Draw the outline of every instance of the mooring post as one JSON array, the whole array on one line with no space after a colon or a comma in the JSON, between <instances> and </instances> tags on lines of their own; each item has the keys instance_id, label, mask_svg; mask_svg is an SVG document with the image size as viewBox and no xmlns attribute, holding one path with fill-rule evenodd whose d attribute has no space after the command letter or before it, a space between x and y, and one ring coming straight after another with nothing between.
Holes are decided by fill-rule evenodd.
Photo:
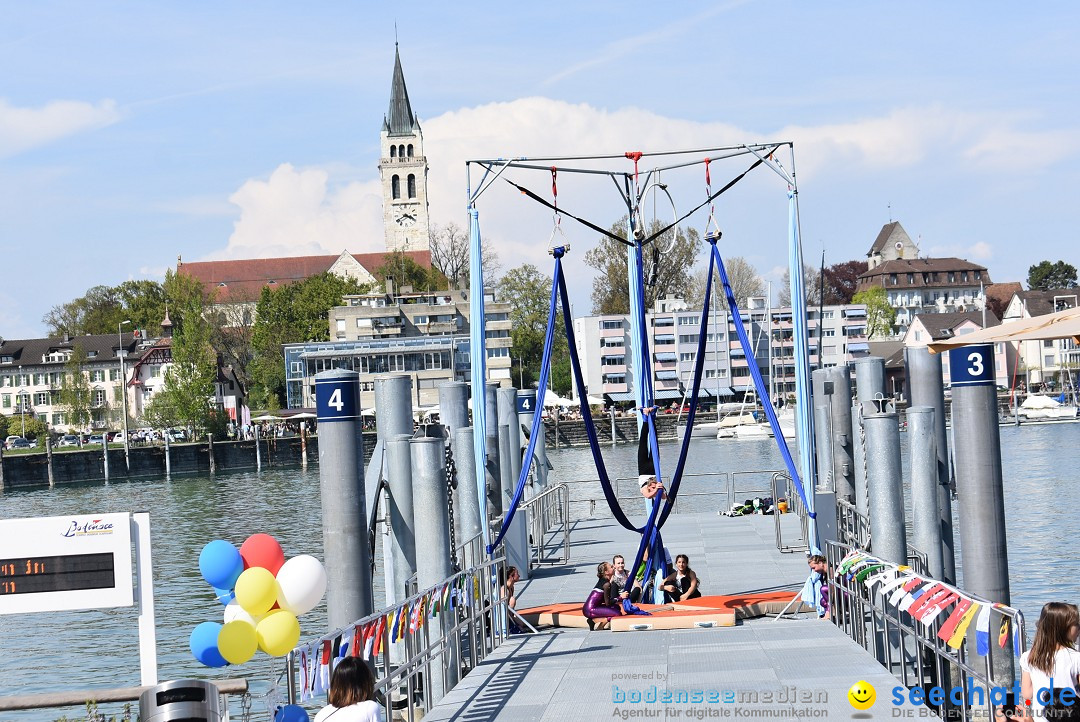
<instances>
[{"instance_id":1,"label":"mooring post","mask_svg":"<svg viewBox=\"0 0 1080 722\"><path fill-rule=\"evenodd\" d=\"M103 459L104 479L106 482L110 480L110 470L108 454L108 448L107 435L104 431L102 434L102 447Z\"/></svg>"},{"instance_id":2,"label":"mooring post","mask_svg":"<svg viewBox=\"0 0 1080 722\"><path fill-rule=\"evenodd\" d=\"M943 574L942 581L956 584L955 551L953 511L953 491L949 458L949 444L946 426L946 412L942 366L942 357L937 354L931 354L927 348L905 348L905 363L908 377L909 399L911 406L923 406L934 408L934 425L939 523L942 546Z\"/></svg>"},{"instance_id":3,"label":"mooring post","mask_svg":"<svg viewBox=\"0 0 1080 722\"><path fill-rule=\"evenodd\" d=\"M307 450L307 421L301 421L299 429L301 446L301 467L306 469L308 461Z\"/></svg>"},{"instance_id":4,"label":"mooring post","mask_svg":"<svg viewBox=\"0 0 1080 722\"><path fill-rule=\"evenodd\" d=\"M387 441L385 446L387 463L386 476L389 486L389 519L391 558L394 574L387 578L387 605L393 605L407 598L406 582L416 573L416 556L413 487L410 440L412 436L408 434L400 434Z\"/></svg>"},{"instance_id":5,"label":"mooring post","mask_svg":"<svg viewBox=\"0 0 1080 722\"><path fill-rule=\"evenodd\" d=\"M1008 605L1011 601L998 418L993 344L979 344L949 350L949 363L953 410L953 434L964 589L989 601ZM1011 683L1013 677L1012 654L994 654L991 659L995 683Z\"/></svg>"},{"instance_id":6,"label":"mooring post","mask_svg":"<svg viewBox=\"0 0 1080 722\"><path fill-rule=\"evenodd\" d=\"M859 402L863 403L864 412L868 414L877 412L877 408L871 403L876 399L883 398L885 389L884 378L884 359L880 357L869 356L860 358L854 360L856 384L856 396Z\"/></svg>"},{"instance_id":7,"label":"mooring post","mask_svg":"<svg viewBox=\"0 0 1080 722\"><path fill-rule=\"evenodd\" d=\"M927 573L936 580L944 580L944 566L941 535L940 515L938 507L938 478L935 430L935 410L930 406L911 406L907 411L910 482L912 498L913 534L913 546L927 555Z\"/></svg>"},{"instance_id":8,"label":"mooring post","mask_svg":"<svg viewBox=\"0 0 1080 722\"><path fill-rule=\"evenodd\" d=\"M868 503L873 553L882 559L903 565L907 565L907 548L902 480L902 470L898 418L895 412L869 414L864 417L868 488Z\"/></svg>"},{"instance_id":9,"label":"mooring post","mask_svg":"<svg viewBox=\"0 0 1080 722\"><path fill-rule=\"evenodd\" d=\"M831 382L832 386L828 404L831 421L833 463L832 467L835 489L838 497L850 503L854 502L855 496L851 409L851 390L850 369L846 363L827 369L826 383Z\"/></svg>"},{"instance_id":10,"label":"mooring post","mask_svg":"<svg viewBox=\"0 0 1080 722\"><path fill-rule=\"evenodd\" d=\"M256 460L256 470L261 472L261 451L260 442L259 425L255 423L252 424L254 435L254 440Z\"/></svg>"},{"instance_id":11,"label":"mooring post","mask_svg":"<svg viewBox=\"0 0 1080 722\"><path fill-rule=\"evenodd\" d=\"M4 444L0 443L0 491L5 490L5 477L3 465L3 445Z\"/></svg>"},{"instance_id":12,"label":"mooring post","mask_svg":"<svg viewBox=\"0 0 1080 722\"><path fill-rule=\"evenodd\" d=\"M315 375L316 410L320 431L319 457L322 510L324 561L328 578L327 595L327 623L332 628L343 627L371 613L373 606L370 559L367 529L367 512L363 479L363 439L361 433L361 409L359 391L359 373L335 368Z\"/></svg>"},{"instance_id":13,"label":"mooring post","mask_svg":"<svg viewBox=\"0 0 1080 722\"><path fill-rule=\"evenodd\" d=\"M382 471L390 486L391 497L399 493L402 505L407 504L407 531L401 531L403 537L411 535L413 524L410 451L407 445L398 449L398 457L391 459L390 447L392 442L402 437L411 438L413 433L412 398L412 378L405 374L378 375L374 381L374 395L378 441L383 447L386 463ZM386 601L388 605L400 602L404 597L406 581L415 573L415 547L411 553L399 548L397 533L393 527L393 514L391 514L390 534L383 536L383 570ZM366 487L366 493L370 493L369 512L379 502L375 495L377 486ZM390 508L393 509L394 501L390 500Z\"/></svg>"},{"instance_id":14,"label":"mooring post","mask_svg":"<svg viewBox=\"0 0 1080 722\"><path fill-rule=\"evenodd\" d=\"M815 369L811 375L815 442L818 489L826 489L835 490L833 467L833 454L831 448L832 438L831 419L829 405L833 391L833 384L829 377L827 369Z\"/></svg>"},{"instance_id":15,"label":"mooring post","mask_svg":"<svg viewBox=\"0 0 1080 722\"><path fill-rule=\"evenodd\" d=\"M416 547L425 551L416 557L418 589L423 590L436 586L452 575L447 490L445 472L443 439L425 437L412 439L410 443L412 471ZM446 652L435 655L428 664L426 675L430 679L432 694L431 705L435 704L457 682L456 661L453 657L453 645L448 645ZM439 615L440 627L444 626L450 615ZM443 684L443 667L447 670L449 686Z\"/></svg>"},{"instance_id":16,"label":"mooring post","mask_svg":"<svg viewBox=\"0 0 1080 722\"><path fill-rule=\"evenodd\" d=\"M171 475L171 459L170 436L167 429L163 432L164 442L165 474L168 479Z\"/></svg>"},{"instance_id":17,"label":"mooring post","mask_svg":"<svg viewBox=\"0 0 1080 722\"><path fill-rule=\"evenodd\" d=\"M461 461L466 451L465 446L469 447L470 459L474 454L471 437L466 443L459 440L457 432L460 428L470 427L468 406L469 392L468 385L463 382L447 381L439 385L439 412L440 420L447 432L448 440L454 460L457 483L452 493L456 539L459 545L472 536L464 530L461 512L463 487L470 486L475 487L475 467L470 464L471 476L466 476Z\"/></svg>"},{"instance_id":18,"label":"mooring post","mask_svg":"<svg viewBox=\"0 0 1080 722\"><path fill-rule=\"evenodd\" d=\"M45 436L45 448L47 456L47 469L49 486L52 487L55 485L54 477L53 454L51 436L47 433ZM2 456L0 456L0 490L3 486Z\"/></svg>"},{"instance_id":19,"label":"mooring post","mask_svg":"<svg viewBox=\"0 0 1080 722\"><path fill-rule=\"evenodd\" d=\"M616 423L615 408L613 404L610 413L611 439L612 448L616 446ZM719 401L718 406L719 408Z\"/></svg>"},{"instance_id":20,"label":"mooring post","mask_svg":"<svg viewBox=\"0 0 1080 722\"><path fill-rule=\"evenodd\" d=\"M488 458L485 460L487 473L487 497L489 508L489 518L501 517L504 509L502 501L503 498L500 465L497 397L498 381L489 381L485 384L486 446Z\"/></svg>"},{"instance_id":21,"label":"mooring post","mask_svg":"<svg viewBox=\"0 0 1080 722\"><path fill-rule=\"evenodd\" d=\"M511 452L508 458L511 471L510 475L515 485L520 476L522 459L522 435L518 409L518 399L519 393L518 389L511 387L498 389L498 412L500 425L505 424L509 427Z\"/></svg>"},{"instance_id":22,"label":"mooring post","mask_svg":"<svg viewBox=\"0 0 1080 722\"><path fill-rule=\"evenodd\" d=\"M462 450L455 458L459 481L458 488L458 502L455 506L455 518L460 520L458 527L459 543L464 544L464 568L472 568L482 562L482 550L487 541L483 539L467 544L468 540L473 540L483 532L477 486L469 482L475 478L475 454L472 443L473 427L463 426L452 431L457 447Z\"/></svg>"},{"instance_id":23,"label":"mooring post","mask_svg":"<svg viewBox=\"0 0 1080 722\"><path fill-rule=\"evenodd\" d=\"M209 473L212 474L216 473L216 462L214 454L214 438L213 433L207 433L209 464Z\"/></svg>"}]
</instances>

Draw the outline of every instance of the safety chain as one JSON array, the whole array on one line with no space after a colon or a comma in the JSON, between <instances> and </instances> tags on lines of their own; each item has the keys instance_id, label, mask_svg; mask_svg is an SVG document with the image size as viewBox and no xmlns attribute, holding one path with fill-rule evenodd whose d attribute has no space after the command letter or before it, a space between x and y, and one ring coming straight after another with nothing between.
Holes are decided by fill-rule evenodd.
<instances>
[{"instance_id":1,"label":"safety chain","mask_svg":"<svg viewBox=\"0 0 1080 722\"><path fill-rule=\"evenodd\" d=\"M857 405L858 409L858 424L862 453L862 457L864 488L864 498L867 504L867 515L869 515L869 486L867 456L866 438L863 414L864 414L862 403L860 401ZM869 523L867 522L865 532L865 551L871 551L871 532Z\"/></svg>"},{"instance_id":2,"label":"safety chain","mask_svg":"<svg viewBox=\"0 0 1080 722\"><path fill-rule=\"evenodd\" d=\"M445 451L445 467L447 483L447 494L451 560L452 565L455 571L460 571L460 566L458 562L453 499L453 493L457 486L456 466L453 457L452 444L446 444Z\"/></svg>"},{"instance_id":3,"label":"safety chain","mask_svg":"<svg viewBox=\"0 0 1080 722\"><path fill-rule=\"evenodd\" d=\"M241 696L241 718L242 722L250 722L252 699L250 692L244 692Z\"/></svg>"}]
</instances>

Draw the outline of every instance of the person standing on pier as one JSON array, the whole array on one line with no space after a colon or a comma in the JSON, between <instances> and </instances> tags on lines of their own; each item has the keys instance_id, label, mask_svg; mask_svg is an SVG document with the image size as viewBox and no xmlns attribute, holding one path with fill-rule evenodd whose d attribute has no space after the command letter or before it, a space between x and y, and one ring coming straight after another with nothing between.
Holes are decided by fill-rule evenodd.
<instances>
[{"instance_id":1,"label":"person standing on pier","mask_svg":"<svg viewBox=\"0 0 1080 722\"><path fill-rule=\"evenodd\" d=\"M1043 606L1037 625L1036 634L1030 650L1020 656L1020 665L1022 670L1021 691L1024 702L1016 707L1022 715L1028 711L1036 717L1064 720L1080 719L1080 703L1077 699L1080 681L1080 652L1075 648L1080 634L1080 614L1076 605L1062 602L1050 602ZM1068 690L1072 693L1063 697L1062 690Z\"/></svg>"}]
</instances>

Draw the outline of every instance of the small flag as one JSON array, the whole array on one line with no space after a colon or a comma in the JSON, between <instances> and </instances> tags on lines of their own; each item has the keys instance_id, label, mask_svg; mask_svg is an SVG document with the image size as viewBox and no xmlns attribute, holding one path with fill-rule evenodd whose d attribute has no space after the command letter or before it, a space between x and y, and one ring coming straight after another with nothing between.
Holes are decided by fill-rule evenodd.
<instances>
[{"instance_id":1,"label":"small flag","mask_svg":"<svg viewBox=\"0 0 1080 722\"><path fill-rule=\"evenodd\" d=\"M959 649L965 637L968 628L975 617L980 607L978 603L973 602L963 617L960 623L957 627L952 637L948 640L947 644L954 649Z\"/></svg>"},{"instance_id":2,"label":"small flag","mask_svg":"<svg viewBox=\"0 0 1080 722\"><path fill-rule=\"evenodd\" d=\"M985 605L980 612L976 622L976 633L977 653L981 656L985 656L989 653L990 645L989 631L991 606Z\"/></svg>"},{"instance_id":3,"label":"small flag","mask_svg":"<svg viewBox=\"0 0 1080 722\"><path fill-rule=\"evenodd\" d=\"M965 598L960 598L952 612L940 628L938 634L939 639L946 642L950 639L973 602L969 599Z\"/></svg>"},{"instance_id":4,"label":"small flag","mask_svg":"<svg viewBox=\"0 0 1080 722\"><path fill-rule=\"evenodd\" d=\"M1004 649L1008 639L1010 623L1008 617L1003 616L1002 619L998 634L998 647Z\"/></svg>"}]
</instances>

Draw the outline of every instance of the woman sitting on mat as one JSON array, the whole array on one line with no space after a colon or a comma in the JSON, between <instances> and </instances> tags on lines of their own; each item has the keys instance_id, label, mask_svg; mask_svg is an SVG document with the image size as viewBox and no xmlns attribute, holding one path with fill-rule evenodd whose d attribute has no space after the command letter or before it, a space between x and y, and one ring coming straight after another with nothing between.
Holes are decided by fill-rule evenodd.
<instances>
[{"instance_id":1,"label":"woman sitting on mat","mask_svg":"<svg viewBox=\"0 0 1080 722\"><path fill-rule=\"evenodd\" d=\"M681 554L676 556L675 571L663 580L662 588L665 594L665 602L674 602L701 597L698 577L689 566L688 555Z\"/></svg>"},{"instance_id":2,"label":"woman sitting on mat","mask_svg":"<svg viewBox=\"0 0 1080 722\"><path fill-rule=\"evenodd\" d=\"M597 582L583 606L582 610L583 614L589 621L590 629L601 630L609 627L609 618L623 615L623 610L619 596L614 592L611 580L614 573L614 566L608 562L601 562L597 568Z\"/></svg>"}]
</instances>

